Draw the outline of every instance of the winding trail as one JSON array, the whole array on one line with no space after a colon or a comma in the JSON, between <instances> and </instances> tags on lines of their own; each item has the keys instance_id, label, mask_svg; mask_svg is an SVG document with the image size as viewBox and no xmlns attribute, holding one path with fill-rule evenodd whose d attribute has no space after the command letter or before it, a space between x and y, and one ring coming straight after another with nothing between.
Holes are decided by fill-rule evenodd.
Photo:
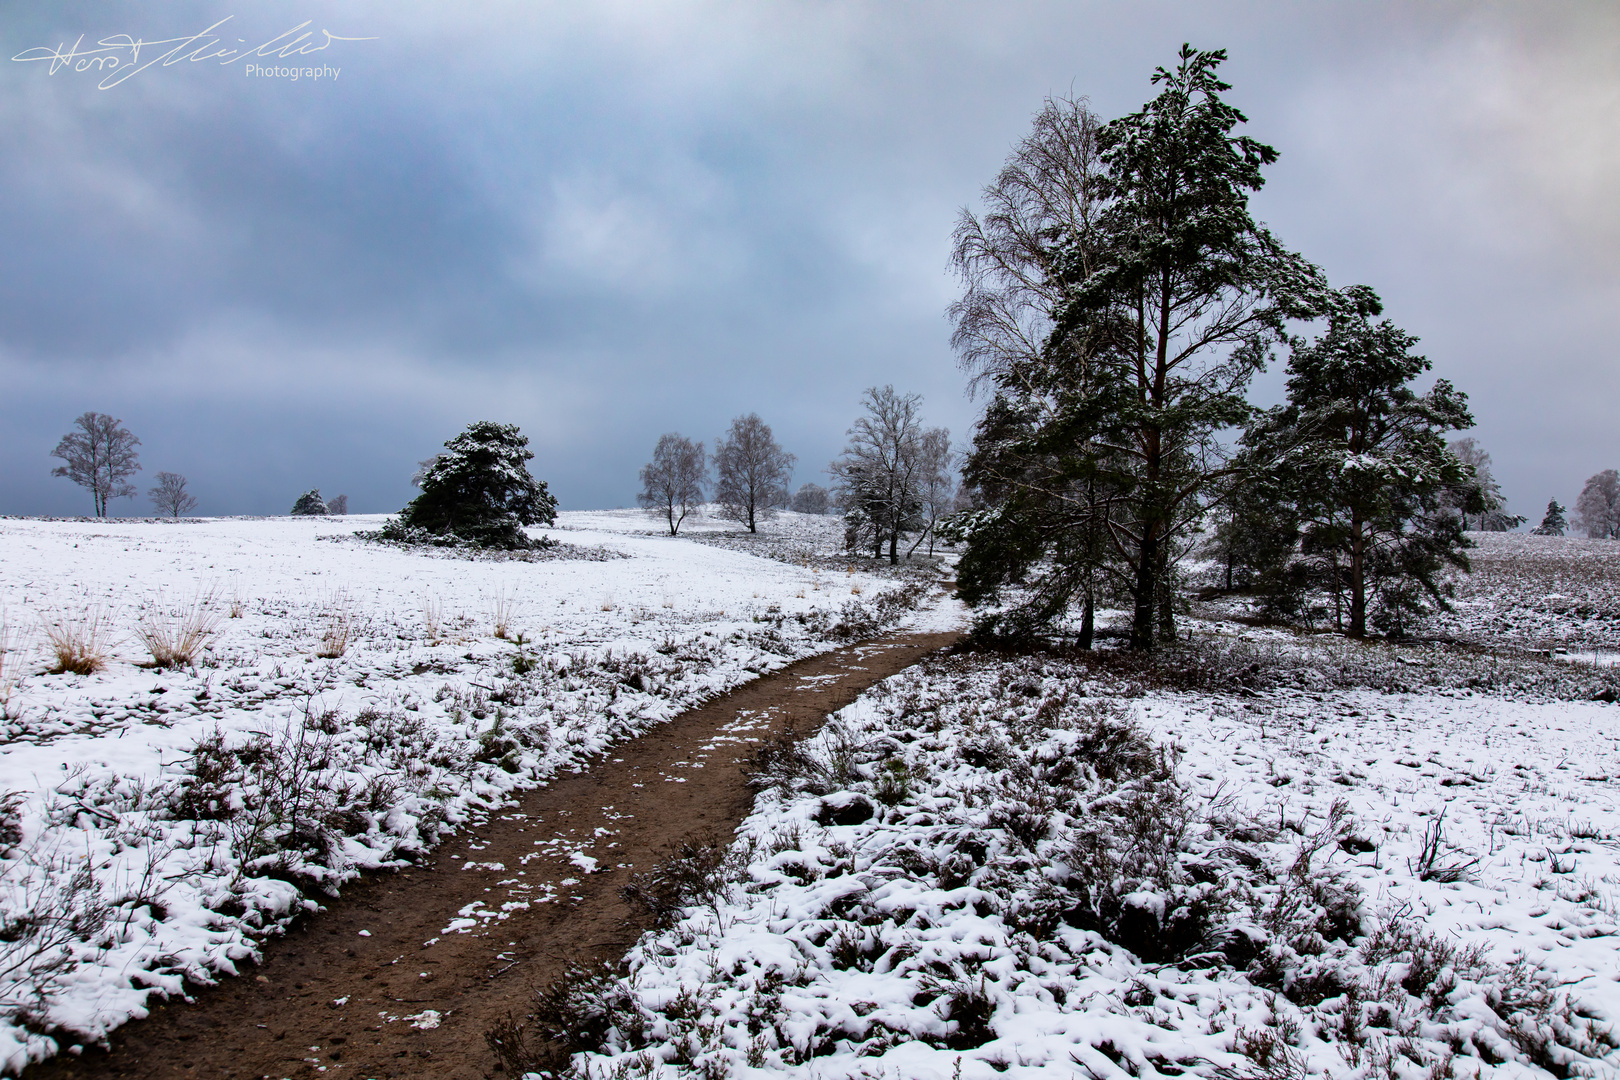
<instances>
[{"instance_id":1,"label":"winding trail","mask_svg":"<svg viewBox=\"0 0 1620 1080\"><path fill-rule=\"evenodd\" d=\"M254 1078L339 1077L456 1080L497 1076L483 1033L499 1018L524 1011L535 987L546 985L580 954L623 954L643 929L618 893L632 872L649 867L670 844L700 830L730 833L753 806L740 764L762 734L791 725L807 731L869 687L958 639L956 633L894 634L793 663L620 745L586 769L562 776L460 832L420 865L355 882L323 914L264 946L264 963L182 1002L159 1003L148 1018L115 1031L109 1052L90 1047L79 1058L66 1054L27 1071L24 1077Z\"/></svg>"}]
</instances>

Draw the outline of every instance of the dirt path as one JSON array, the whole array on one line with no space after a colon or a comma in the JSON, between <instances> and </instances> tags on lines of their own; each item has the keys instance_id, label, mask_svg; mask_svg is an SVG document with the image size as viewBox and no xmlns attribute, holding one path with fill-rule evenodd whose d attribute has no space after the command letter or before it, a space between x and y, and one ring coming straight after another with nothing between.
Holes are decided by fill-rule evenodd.
<instances>
[{"instance_id":1,"label":"dirt path","mask_svg":"<svg viewBox=\"0 0 1620 1080\"><path fill-rule=\"evenodd\" d=\"M550 982L568 958L587 950L624 951L639 933L618 893L634 869L646 869L669 844L703 828L731 830L753 802L738 763L762 733L790 725L807 730L870 686L956 639L954 633L889 636L795 663L621 745L583 772L567 774L453 838L421 865L354 883L326 913L266 947L264 964L184 1002L159 1005L148 1020L128 1024L114 1034L110 1053L91 1048L78 1059L65 1054L28 1072L26 1077L238 1077L481 1078L496 1075L483 1033L508 1011L524 1012L532 987Z\"/></svg>"}]
</instances>

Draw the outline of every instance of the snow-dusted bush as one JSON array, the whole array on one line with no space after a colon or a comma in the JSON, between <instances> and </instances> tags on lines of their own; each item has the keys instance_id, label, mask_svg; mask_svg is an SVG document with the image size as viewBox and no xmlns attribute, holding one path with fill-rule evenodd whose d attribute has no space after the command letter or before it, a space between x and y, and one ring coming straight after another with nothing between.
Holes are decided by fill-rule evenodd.
<instances>
[{"instance_id":1,"label":"snow-dusted bush","mask_svg":"<svg viewBox=\"0 0 1620 1080\"><path fill-rule=\"evenodd\" d=\"M329 510L318 489L312 489L299 496L289 513L293 516L323 516L328 514Z\"/></svg>"}]
</instances>

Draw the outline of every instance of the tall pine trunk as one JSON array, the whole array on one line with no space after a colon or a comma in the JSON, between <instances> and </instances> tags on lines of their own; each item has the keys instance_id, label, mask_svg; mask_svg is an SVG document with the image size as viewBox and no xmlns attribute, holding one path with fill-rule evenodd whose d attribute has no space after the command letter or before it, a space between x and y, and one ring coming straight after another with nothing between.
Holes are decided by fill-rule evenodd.
<instances>
[{"instance_id":1,"label":"tall pine trunk","mask_svg":"<svg viewBox=\"0 0 1620 1080\"><path fill-rule=\"evenodd\" d=\"M1174 615L1174 599L1168 565L1169 544L1161 544L1159 555L1159 564L1156 575L1158 614L1157 639L1164 643L1174 643L1177 634Z\"/></svg>"},{"instance_id":2,"label":"tall pine trunk","mask_svg":"<svg viewBox=\"0 0 1620 1080\"><path fill-rule=\"evenodd\" d=\"M1157 522L1146 522L1138 551L1130 648L1150 651L1153 647L1156 602L1156 573L1159 541L1156 534Z\"/></svg>"},{"instance_id":3,"label":"tall pine trunk","mask_svg":"<svg viewBox=\"0 0 1620 1080\"><path fill-rule=\"evenodd\" d=\"M1350 619L1349 636L1353 638L1364 638L1366 633L1365 550L1365 540L1362 529L1362 520L1357 516L1352 518L1352 526L1349 574L1350 580Z\"/></svg>"},{"instance_id":4,"label":"tall pine trunk","mask_svg":"<svg viewBox=\"0 0 1620 1080\"><path fill-rule=\"evenodd\" d=\"M1155 640L1155 620L1161 569L1164 564L1166 538L1161 531L1165 523L1160 484L1163 467L1163 432L1156 423L1148 423L1143 432L1143 509L1138 557L1131 643L1133 649L1152 650ZM1139 387L1145 394L1150 416L1163 409L1168 389L1168 347L1172 294L1169 277L1166 271L1161 276L1157 289L1160 295L1153 303L1156 307L1157 337L1151 362L1152 379L1146 386L1140 386L1148 361L1146 334L1148 307L1144 301L1138 304Z\"/></svg>"}]
</instances>

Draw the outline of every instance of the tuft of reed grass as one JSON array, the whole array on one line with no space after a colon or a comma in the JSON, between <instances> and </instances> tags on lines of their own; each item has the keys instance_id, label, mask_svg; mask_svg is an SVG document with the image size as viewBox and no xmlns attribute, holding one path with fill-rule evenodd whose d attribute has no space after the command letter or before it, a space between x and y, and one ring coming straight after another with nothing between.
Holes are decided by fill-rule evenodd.
<instances>
[{"instance_id":1,"label":"tuft of reed grass","mask_svg":"<svg viewBox=\"0 0 1620 1080\"><path fill-rule=\"evenodd\" d=\"M425 636L429 644L436 644L443 639L442 629L443 617L443 610L442 603L437 596L424 596L421 602L421 611Z\"/></svg>"},{"instance_id":2,"label":"tuft of reed grass","mask_svg":"<svg viewBox=\"0 0 1620 1080\"><path fill-rule=\"evenodd\" d=\"M26 647L20 632L12 629L6 619L4 611L0 611L0 720L15 719L13 700L21 680L20 659Z\"/></svg>"},{"instance_id":3,"label":"tuft of reed grass","mask_svg":"<svg viewBox=\"0 0 1620 1080\"><path fill-rule=\"evenodd\" d=\"M155 668L174 668L191 665L215 631L217 620L212 593L198 595L190 605L166 617L156 610L142 616L137 628L137 634L147 649Z\"/></svg>"},{"instance_id":4,"label":"tuft of reed grass","mask_svg":"<svg viewBox=\"0 0 1620 1080\"><path fill-rule=\"evenodd\" d=\"M515 596L508 596L503 589L495 598L492 612L493 630L494 637L506 641L510 635L512 620L515 616L517 609L517 601Z\"/></svg>"},{"instance_id":5,"label":"tuft of reed grass","mask_svg":"<svg viewBox=\"0 0 1620 1080\"><path fill-rule=\"evenodd\" d=\"M48 650L55 663L48 669L51 674L73 673L87 676L101 670L107 665L111 616L97 605L88 605L77 611L59 611L42 619L42 630L45 636Z\"/></svg>"},{"instance_id":6,"label":"tuft of reed grass","mask_svg":"<svg viewBox=\"0 0 1620 1080\"><path fill-rule=\"evenodd\" d=\"M339 593L332 601L326 616L326 623L320 642L315 651L317 657L328 659L342 657L353 638L355 627L345 594Z\"/></svg>"}]
</instances>

